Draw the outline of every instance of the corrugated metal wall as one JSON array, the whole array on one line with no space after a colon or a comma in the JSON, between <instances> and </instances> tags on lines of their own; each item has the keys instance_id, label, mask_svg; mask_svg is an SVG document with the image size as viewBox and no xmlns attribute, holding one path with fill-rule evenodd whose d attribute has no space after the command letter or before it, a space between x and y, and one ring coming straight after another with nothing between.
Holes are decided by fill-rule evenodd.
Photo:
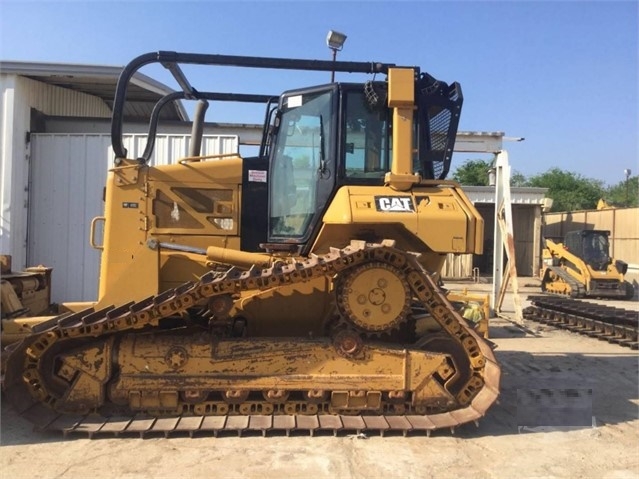
<instances>
[{"instance_id":1,"label":"corrugated metal wall","mask_svg":"<svg viewBox=\"0 0 639 479\"><path fill-rule=\"evenodd\" d=\"M466 279L471 278L472 274L474 254L448 254L442 270L442 277L445 279Z\"/></svg>"},{"instance_id":2,"label":"corrugated metal wall","mask_svg":"<svg viewBox=\"0 0 639 479\"><path fill-rule=\"evenodd\" d=\"M612 256L632 264L639 264L639 208L616 208L600 210L589 210L570 212L549 213L544 215L544 235L550 237L563 237L567 232L582 229L594 229L607 230L611 232L610 241Z\"/></svg>"},{"instance_id":3,"label":"corrugated metal wall","mask_svg":"<svg viewBox=\"0 0 639 479\"><path fill-rule=\"evenodd\" d=\"M542 223L535 221L535 210L540 208L539 206L517 205L512 205L513 223L513 230L515 245L515 257L518 276L534 276L538 274L539 265L540 233L539 229ZM534 240L537 236L537 242Z\"/></svg>"},{"instance_id":4,"label":"corrugated metal wall","mask_svg":"<svg viewBox=\"0 0 639 479\"><path fill-rule=\"evenodd\" d=\"M18 78L21 98L21 102L34 108L47 115L66 116L72 116L102 118L111 118L111 110L104 101L97 97L66 88L62 88L20 76Z\"/></svg>"},{"instance_id":5,"label":"corrugated metal wall","mask_svg":"<svg viewBox=\"0 0 639 479\"><path fill-rule=\"evenodd\" d=\"M494 237L494 221L495 209L494 204L474 204L485 222L484 237L484 253L480 255L457 255L449 254L445 263L442 274L445 279L467 279L473 276L473 267L479 268L481 276L492 276ZM539 233L535 231L536 226L535 215L539 205L512 205L513 223L513 231L515 243L515 258L518 276L535 276L539 268L539 252L535 246L535 236L539 237Z\"/></svg>"},{"instance_id":6,"label":"corrugated metal wall","mask_svg":"<svg viewBox=\"0 0 639 479\"><path fill-rule=\"evenodd\" d=\"M34 109L47 115L64 116L80 116L110 118L112 112L101 99L78 92L49 85L17 75L0 73L0 90L2 94L0 98L0 197L2 202L0 216L0 253L13 255L13 268L20 269L27 266L27 211L28 161L30 154L30 145L26 140L26 135L31 129L31 111Z\"/></svg>"},{"instance_id":7,"label":"corrugated metal wall","mask_svg":"<svg viewBox=\"0 0 639 479\"><path fill-rule=\"evenodd\" d=\"M190 135L170 134L157 136L153 153L150 164L155 165L169 164L176 159L187 157L190 144ZM228 136L220 136L204 135L202 142L202 155L213 155L234 152L238 152L238 137L230 135ZM136 158L142 155L146 144L146 134L132 134L124 136L123 142L128 154L128 158ZM108 143L109 153L107 162L111 162L114 156L113 152L110 146L110 136Z\"/></svg>"},{"instance_id":8,"label":"corrugated metal wall","mask_svg":"<svg viewBox=\"0 0 639 479\"><path fill-rule=\"evenodd\" d=\"M99 252L89 247L89 228L92 218L103 213L102 197L108 168L112 165L113 156L110 145L110 136L102 134L32 134L28 244L27 261L29 265L43 264L54 268L52 297L54 302L71 301L89 301L97 299L99 268ZM187 155L189 142L188 135L158 135L151 165L167 164ZM237 152L238 147L238 136L204 136L202 150L202 155ZM146 135L125 135L124 142L130 157L140 156L146 142Z\"/></svg>"}]
</instances>

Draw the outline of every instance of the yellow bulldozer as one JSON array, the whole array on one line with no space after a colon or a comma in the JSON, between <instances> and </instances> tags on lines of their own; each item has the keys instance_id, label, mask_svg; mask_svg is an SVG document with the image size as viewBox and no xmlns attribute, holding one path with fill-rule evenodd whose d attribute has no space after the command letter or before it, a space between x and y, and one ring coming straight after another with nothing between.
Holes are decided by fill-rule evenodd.
<instances>
[{"instance_id":1,"label":"yellow bulldozer","mask_svg":"<svg viewBox=\"0 0 639 479\"><path fill-rule=\"evenodd\" d=\"M89 432L263 430L365 429L411 431L450 428L480 419L499 395L500 370L488 342L456 311L437 282L447 253L482 253L483 220L458 184L447 179L463 98L459 83L446 84L417 68L366 62L341 62L166 52L138 56L123 69L115 93L111 134L115 161L108 174L103 215L92 222L91 243L102 251L98 301L88 304L61 304L61 315L28 321L28 333L8 347L3 390L16 409L40 428ZM347 72L374 75L361 83L330 83L273 95L213 92L192 87L183 65ZM205 106L211 101L264 102L264 133L257 157L236 155L200 156ZM139 68L154 63L165 66L182 89L161 98L151 116L147 146L141 158L129 158L123 143L123 114L128 82ZM162 107L172 101L196 100L190 155L168 166L149 166ZM2 327L24 330L24 324L8 321Z\"/></svg>"},{"instance_id":2,"label":"yellow bulldozer","mask_svg":"<svg viewBox=\"0 0 639 479\"><path fill-rule=\"evenodd\" d=\"M621 260L611 258L610 253L609 238L610 232L605 230L576 230L567 233L562 240L545 238L545 248L542 253L544 266L541 273L541 289L545 292L578 298L589 297L632 299L634 295L634 286L624 279L629 265Z\"/></svg>"},{"instance_id":3,"label":"yellow bulldozer","mask_svg":"<svg viewBox=\"0 0 639 479\"><path fill-rule=\"evenodd\" d=\"M52 308L51 301L51 276L52 268L41 266L32 267L20 272L12 271L12 258L8 255L0 255L0 321L7 319L40 316L50 313ZM19 339L29 330L28 326L22 326L22 334L18 328L17 337L11 337L10 333L3 330L2 340L3 344L13 342ZM17 326L17 323L12 325Z\"/></svg>"}]
</instances>

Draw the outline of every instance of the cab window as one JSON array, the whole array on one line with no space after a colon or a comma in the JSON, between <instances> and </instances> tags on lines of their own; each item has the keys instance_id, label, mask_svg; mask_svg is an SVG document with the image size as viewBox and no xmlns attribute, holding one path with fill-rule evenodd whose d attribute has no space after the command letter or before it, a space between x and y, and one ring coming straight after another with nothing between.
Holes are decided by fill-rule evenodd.
<instances>
[{"instance_id":1,"label":"cab window","mask_svg":"<svg viewBox=\"0 0 639 479\"><path fill-rule=\"evenodd\" d=\"M304 94L294 94L283 99L279 129L275 141L271 167L270 193L271 203L269 228L271 237L300 238L305 237L316 211L318 172L326 158L331 142L332 98L333 92L329 91Z\"/></svg>"},{"instance_id":2,"label":"cab window","mask_svg":"<svg viewBox=\"0 0 639 479\"><path fill-rule=\"evenodd\" d=\"M345 174L347 178L356 179L372 179L383 178L386 172L390 170L389 161L390 150L388 142L388 128L387 109L374 109L368 106L363 91L353 91L345 94Z\"/></svg>"}]
</instances>

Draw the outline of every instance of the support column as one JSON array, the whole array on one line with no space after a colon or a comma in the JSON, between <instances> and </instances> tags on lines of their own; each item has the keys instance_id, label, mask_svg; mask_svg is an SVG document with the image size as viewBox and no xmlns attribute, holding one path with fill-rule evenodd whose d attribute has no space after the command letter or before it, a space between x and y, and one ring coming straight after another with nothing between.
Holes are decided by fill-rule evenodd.
<instances>
[{"instance_id":1,"label":"support column","mask_svg":"<svg viewBox=\"0 0 639 479\"><path fill-rule=\"evenodd\" d=\"M510 187L510 169L507 152L502 150L497 153L495 161L496 186L495 191L494 257L493 266L493 285L491 297L491 307L497 315L499 315L507 287L511 284L515 311L515 320L523 323L523 313L518 292L518 286L515 255L513 226ZM508 260L505 268L502 268L505 249Z\"/></svg>"}]
</instances>

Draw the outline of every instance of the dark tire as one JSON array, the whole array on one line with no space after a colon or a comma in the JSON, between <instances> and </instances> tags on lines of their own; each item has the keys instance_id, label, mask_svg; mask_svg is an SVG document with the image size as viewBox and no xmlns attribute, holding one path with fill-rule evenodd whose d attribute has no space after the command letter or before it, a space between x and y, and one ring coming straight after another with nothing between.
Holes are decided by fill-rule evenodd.
<instances>
[{"instance_id":1,"label":"dark tire","mask_svg":"<svg viewBox=\"0 0 639 479\"><path fill-rule=\"evenodd\" d=\"M633 284L627 281L624 281L625 289L625 294L624 299L628 300L632 300L634 298L635 290Z\"/></svg>"}]
</instances>

